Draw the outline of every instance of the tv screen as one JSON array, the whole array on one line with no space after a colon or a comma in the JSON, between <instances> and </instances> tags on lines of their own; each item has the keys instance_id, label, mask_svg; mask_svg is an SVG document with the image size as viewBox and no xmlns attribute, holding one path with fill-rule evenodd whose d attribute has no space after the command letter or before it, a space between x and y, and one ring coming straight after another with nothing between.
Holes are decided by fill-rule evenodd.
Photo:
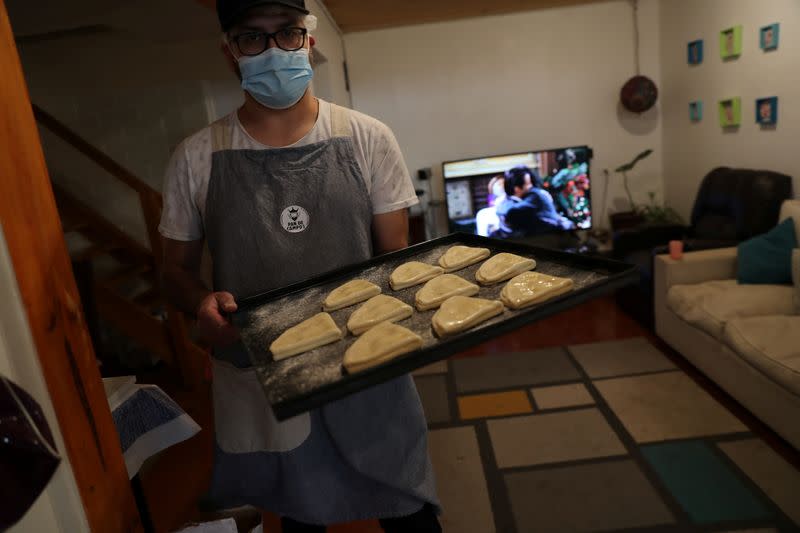
<instances>
[{"instance_id":1,"label":"tv screen","mask_svg":"<svg viewBox=\"0 0 800 533\"><path fill-rule=\"evenodd\" d=\"M591 148L585 146L487 157L447 162L443 164L447 208L451 231L460 231L496 238L518 238L592 228L590 173Z\"/></svg>"}]
</instances>

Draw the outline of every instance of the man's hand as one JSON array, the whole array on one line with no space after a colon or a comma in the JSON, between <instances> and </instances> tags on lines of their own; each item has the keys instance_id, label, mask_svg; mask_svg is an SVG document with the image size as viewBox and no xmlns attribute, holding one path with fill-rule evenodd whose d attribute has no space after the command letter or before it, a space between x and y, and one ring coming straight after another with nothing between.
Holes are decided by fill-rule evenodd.
<instances>
[{"instance_id":1,"label":"man's hand","mask_svg":"<svg viewBox=\"0 0 800 533\"><path fill-rule=\"evenodd\" d=\"M236 311L237 305L232 294L228 292L214 292L203 299L197 311L197 322L199 333L202 339L213 347L221 348L232 344L239 339L239 332L225 315Z\"/></svg>"},{"instance_id":2,"label":"man's hand","mask_svg":"<svg viewBox=\"0 0 800 533\"><path fill-rule=\"evenodd\" d=\"M239 334L225 315L235 311L237 307L233 294L226 292L210 292L201 280L200 266L203 249L203 240L179 241L163 238L164 259L162 269L164 290L171 302L186 314L196 315L198 331L203 341L213 347L221 348L234 343L239 339Z\"/></svg>"}]
</instances>

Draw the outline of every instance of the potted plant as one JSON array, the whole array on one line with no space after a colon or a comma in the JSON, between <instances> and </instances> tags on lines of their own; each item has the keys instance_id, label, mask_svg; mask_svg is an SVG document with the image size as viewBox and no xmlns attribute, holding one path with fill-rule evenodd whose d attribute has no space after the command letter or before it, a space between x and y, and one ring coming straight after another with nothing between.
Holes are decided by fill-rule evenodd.
<instances>
[{"instance_id":1,"label":"potted plant","mask_svg":"<svg viewBox=\"0 0 800 533\"><path fill-rule=\"evenodd\" d=\"M645 206L637 206L636 211L641 214L646 225L683 225L683 220L679 214L673 209L666 206L658 205L655 200L656 192L649 192L650 204Z\"/></svg>"},{"instance_id":2,"label":"potted plant","mask_svg":"<svg viewBox=\"0 0 800 533\"><path fill-rule=\"evenodd\" d=\"M644 223L645 218L639 210L633 200L628 181L628 173L642 160L650 156L653 151L649 149L640 153L630 162L615 169L616 173L622 174L624 187L629 203L630 210L611 214L609 218L612 230L615 232L619 230L636 227Z\"/></svg>"}]
</instances>

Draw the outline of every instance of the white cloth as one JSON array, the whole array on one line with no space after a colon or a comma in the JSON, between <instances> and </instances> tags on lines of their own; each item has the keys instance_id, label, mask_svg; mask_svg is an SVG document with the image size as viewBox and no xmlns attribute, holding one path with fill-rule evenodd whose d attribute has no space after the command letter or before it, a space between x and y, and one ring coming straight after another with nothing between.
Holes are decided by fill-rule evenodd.
<instances>
[{"instance_id":1,"label":"white cloth","mask_svg":"<svg viewBox=\"0 0 800 533\"><path fill-rule=\"evenodd\" d=\"M221 450L229 454L255 452L283 452L293 450L302 444L310 434L311 426L309 414L305 413L281 422L276 419L254 369L239 369L228 363L212 358L213 373L212 390L215 418L217 443Z\"/></svg>"},{"instance_id":2,"label":"white cloth","mask_svg":"<svg viewBox=\"0 0 800 533\"><path fill-rule=\"evenodd\" d=\"M233 518L226 518L226 519L210 522L192 525L174 533L238 533L237 525Z\"/></svg>"},{"instance_id":3,"label":"white cloth","mask_svg":"<svg viewBox=\"0 0 800 533\"><path fill-rule=\"evenodd\" d=\"M159 232L167 238L184 241L198 240L204 238L203 223L212 157L212 137L210 125L183 141L176 149L169 163L165 178L163 211ZM391 130L378 120L355 111L350 111L355 156L371 199L373 214L382 214L406 208L418 203L413 184L398 144ZM316 124L308 134L292 146L297 147L317 143L331 138L331 104L320 99L319 115ZM235 111L222 119L232 126L232 148L238 150L260 150L273 148L259 143L245 131Z\"/></svg>"},{"instance_id":4,"label":"white cloth","mask_svg":"<svg viewBox=\"0 0 800 533\"><path fill-rule=\"evenodd\" d=\"M136 385L134 376L117 378L104 378L104 388L115 425L120 438L124 458L129 478L133 478L147 459L176 444L189 439L200 431L201 427L156 385Z\"/></svg>"}]
</instances>

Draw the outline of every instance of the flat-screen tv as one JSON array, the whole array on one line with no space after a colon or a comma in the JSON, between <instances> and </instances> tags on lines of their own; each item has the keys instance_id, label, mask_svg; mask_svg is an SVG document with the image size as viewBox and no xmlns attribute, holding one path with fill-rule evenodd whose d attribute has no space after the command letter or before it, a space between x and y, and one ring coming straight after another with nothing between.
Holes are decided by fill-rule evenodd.
<instances>
[{"instance_id":1,"label":"flat-screen tv","mask_svg":"<svg viewBox=\"0 0 800 533\"><path fill-rule=\"evenodd\" d=\"M585 145L565 148L476 158L442 163L450 230L472 233L492 238L520 238L592 228L590 161L593 151Z\"/></svg>"}]
</instances>

